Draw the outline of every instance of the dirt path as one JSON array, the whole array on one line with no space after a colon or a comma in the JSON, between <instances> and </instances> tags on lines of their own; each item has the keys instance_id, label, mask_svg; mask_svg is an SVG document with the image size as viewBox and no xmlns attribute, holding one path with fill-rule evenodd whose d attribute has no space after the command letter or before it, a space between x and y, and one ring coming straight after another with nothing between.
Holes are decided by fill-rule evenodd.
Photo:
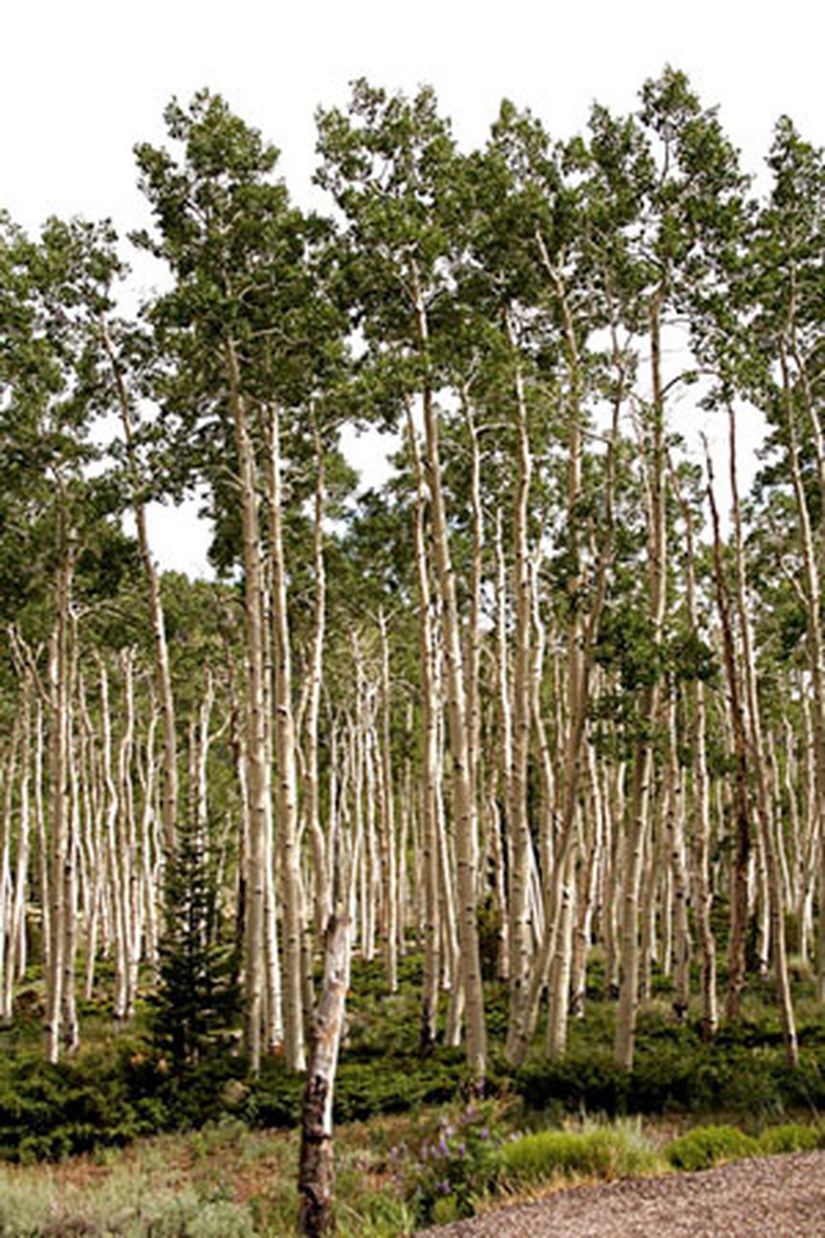
<instances>
[{"instance_id":1,"label":"dirt path","mask_svg":"<svg viewBox=\"0 0 825 1238\"><path fill-rule=\"evenodd\" d=\"M620 1182L561 1191L539 1202L507 1208L482 1216L426 1231L428 1238L567 1238L622 1238L647 1234L660 1238L689 1235L693 1238L750 1238L751 1234L783 1238L825 1236L825 1152L807 1153L751 1159L706 1172Z\"/></svg>"}]
</instances>

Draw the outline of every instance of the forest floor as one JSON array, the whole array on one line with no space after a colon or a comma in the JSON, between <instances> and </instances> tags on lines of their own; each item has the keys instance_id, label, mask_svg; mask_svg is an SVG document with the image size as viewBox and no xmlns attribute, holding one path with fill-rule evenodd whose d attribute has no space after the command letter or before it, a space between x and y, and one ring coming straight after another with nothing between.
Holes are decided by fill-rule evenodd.
<instances>
[{"instance_id":1,"label":"forest floor","mask_svg":"<svg viewBox=\"0 0 825 1238\"><path fill-rule=\"evenodd\" d=\"M448 1225L424 1230L429 1238L525 1238L630 1238L641 1235L654 1235L658 1238L686 1235L696 1238L748 1238L752 1235L791 1238L825 1235L825 1151L747 1159L706 1171L636 1179L560 1190L546 1198L499 1209Z\"/></svg>"}]
</instances>

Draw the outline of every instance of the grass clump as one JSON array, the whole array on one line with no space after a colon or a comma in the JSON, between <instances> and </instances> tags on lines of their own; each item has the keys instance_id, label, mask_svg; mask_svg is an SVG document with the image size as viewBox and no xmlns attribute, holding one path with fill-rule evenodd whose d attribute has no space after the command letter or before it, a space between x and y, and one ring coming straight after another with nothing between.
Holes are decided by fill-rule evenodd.
<instances>
[{"instance_id":1,"label":"grass clump","mask_svg":"<svg viewBox=\"0 0 825 1238\"><path fill-rule=\"evenodd\" d=\"M720 1125L716 1126L701 1126L672 1141L668 1146L665 1153L668 1163L677 1170L692 1172L711 1168L716 1165L757 1155L765 1149L760 1146L760 1141L733 1126Z\"/></svg>"},{"instance_id":2,"label":"grass clump","mask_svg":"<svg viewBox=\"0 0 825 1238\"><path fill-rule=\"evenodd\" d=\"M819 1128L807 1126L797 1123L790 1123L766 1128L758 1138L759 1152L768 1155L817 1150L825 1145L825 1131Z\"/></svg>"},{"instance_id":3,"label":"grass clump","mask_svg":"<svg viewBox=\"0 0 825 1238\"><path fill-rule=\"evenodd\" d=\"M502 1179L516 1187L562 1179L594 1179L607 1180L644 1175L663 1170L664 1166L656 1150L643 1134L637 1122L624 1121L611 1126L600 1125L579 1130L547 1130L521 1136L505 1144L500 1151L500 1174Z\"/></svg>"}]
</instances>

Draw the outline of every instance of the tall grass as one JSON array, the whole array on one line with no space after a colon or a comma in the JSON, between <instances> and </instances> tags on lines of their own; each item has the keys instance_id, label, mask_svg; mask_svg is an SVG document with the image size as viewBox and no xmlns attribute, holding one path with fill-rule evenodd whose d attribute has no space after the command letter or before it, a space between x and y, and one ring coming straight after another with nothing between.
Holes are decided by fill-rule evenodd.
<instances>
[{"instance_id":1,"label":"tall grass","mask_svg":"<svg viewBox=\"0 0 825 1238\"><path fill-rule=\"evenodd\" d=\"M642 1132L640 1122L626 1119L611 1125L586 1125L578 1130L547 1130L521 1136L503 1145L500 1154L501 1181L516 1186L548 1182L560 1179L592 1179L607 1180L644 1175L664 1171L666 1167L651 1141Z\"/></svg>"}]
</instances>

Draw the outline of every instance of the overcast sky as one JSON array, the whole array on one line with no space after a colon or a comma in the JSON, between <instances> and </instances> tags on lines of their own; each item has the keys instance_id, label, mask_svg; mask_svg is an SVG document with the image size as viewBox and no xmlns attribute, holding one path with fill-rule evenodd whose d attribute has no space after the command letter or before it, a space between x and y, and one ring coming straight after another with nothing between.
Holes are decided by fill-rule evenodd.
<instances>
[{"instance_id":1,"label":"overcast sky","mask_svg":"<svg viewBox=\"0 0 825 1238\"><path fill-rule=\"evenodd\" d=\"M144 221L142 201L136 189L132 145L137 141L163 139L162 110L173 94L185 102L203 85L222 93L243 119L258 126L282 151L281 171L299 202L308 202L314 161L314 108L346 103L350 80L363 74L376 84L409 90L431 82L463 145L482 142L503 96L534 110L555 136L565 137L583 126L593 100L628 111L644 78L657 75L666 62L686 71L705 104L718 104L724 127L742 151L746 168L758 172L768 148L778 115L788 113L806 138L825 143L821 30L811 0L789 0L772 5L736 0L697 0L681 5L643 0L595 0L579 5L517 0L484 5L463 0L413 0L408 4L363 0L320 0L305 4L236 0L220 4L187 0L6 0L2 20L3 53L0 74L0 206L31 231L49 214L111 217L122 232ZM165 544L164 562L198 568L205 547L179 517L156 525Z\"/></svg>"}]
</instances>

